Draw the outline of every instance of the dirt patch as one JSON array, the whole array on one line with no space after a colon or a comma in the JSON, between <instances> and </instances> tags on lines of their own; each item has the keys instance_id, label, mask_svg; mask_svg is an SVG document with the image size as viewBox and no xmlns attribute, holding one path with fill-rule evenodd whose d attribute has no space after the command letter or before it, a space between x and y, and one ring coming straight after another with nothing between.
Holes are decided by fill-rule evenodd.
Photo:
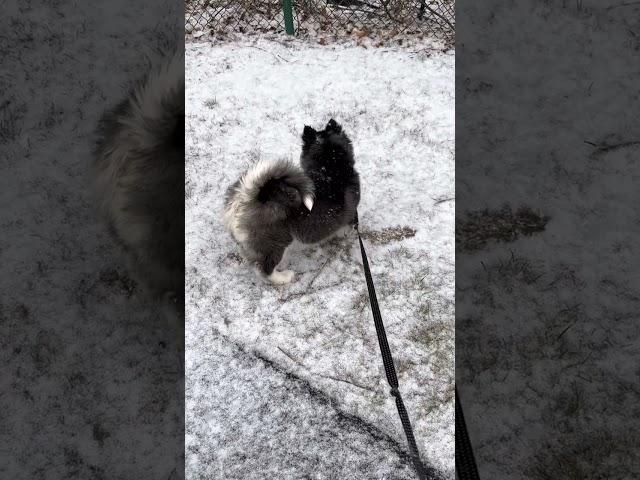
<instances>
[{"instance_id":1,"label":"dirt patch","mask_svg":"<svg viewBox=\"0 0 640 480\"><path fill-rule=\"evenodd\" d=\"M414 237L417 231L414 228L406 227L393 227L385 228L379 231L373 230L361 231L361 236L371 242L372 244L383 245L403 240L409 238Z\"/></svg>"},{"instance_id":2,"label":"dirt patch","mask_svg":"<svg viewBox=\"0 0 640 480\"><path fill-rule=\"evenodd\" d=\"M465 217L456 220L456 251L469 252L481 249L491 240L506 242L515 241L519 235L529 235L544 231L550 217L541 215L528 207L521 207L514 213L508 205L497 211L486 210L467 212Z\"/></svg>"}]
</instances>

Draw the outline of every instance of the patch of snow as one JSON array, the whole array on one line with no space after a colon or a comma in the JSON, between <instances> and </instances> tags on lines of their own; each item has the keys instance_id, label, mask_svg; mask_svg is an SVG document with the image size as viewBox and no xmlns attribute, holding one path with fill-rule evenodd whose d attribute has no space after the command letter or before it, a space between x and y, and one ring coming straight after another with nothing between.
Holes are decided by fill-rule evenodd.
<instances>
[{"instance_id":1,"label":"patch of snow","mask_svg":"<svg viewBox=\"0 0 640 480\"><path fill-rule=\"evenodd\" d=\"M186 384L186 436L185 440L186 460L186 479L217 478L245 480L271 478L279 479L304 477L318 479L336 478L351 479L417 479L410 460L404 456L402 446L380 432L337 410L330 400L304 382L295 379L218 336L210 336L208 348L190 370L191 381Z\"/></svg>"}]
</instances>

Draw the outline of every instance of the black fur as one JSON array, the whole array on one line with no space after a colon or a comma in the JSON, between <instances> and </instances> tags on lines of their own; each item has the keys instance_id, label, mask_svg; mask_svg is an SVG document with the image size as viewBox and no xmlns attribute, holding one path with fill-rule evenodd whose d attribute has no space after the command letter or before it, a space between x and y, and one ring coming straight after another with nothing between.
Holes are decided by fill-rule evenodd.
<instances>
[{"instance_id":1,"label":"black fur","mask_svg":"<svg viewBox=\"0 0 640 480\"><path fill-rule=\"evenodd\" d=\"M359 175L354 167L355 162L352 144L348 136L344 133L341 125L331 118L323 131L317 131L308 126L304 126L301 160L301 167L314 183L315 197L314 208L295 220L291 226L294 237L305 243L314 243L329 237L342 227L357 224L357 209L360 199L360 182Z\"/></svg>"}]
</instances>

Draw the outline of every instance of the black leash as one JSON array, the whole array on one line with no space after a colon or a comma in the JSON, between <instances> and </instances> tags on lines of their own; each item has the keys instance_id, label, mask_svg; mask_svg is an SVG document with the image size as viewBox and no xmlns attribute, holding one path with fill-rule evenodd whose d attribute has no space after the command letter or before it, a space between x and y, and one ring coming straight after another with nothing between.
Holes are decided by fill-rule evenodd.
<instances>
[{"instance_id":1,"label":"black leash","mask_svg":"<svg viewBox=\"0 0 640 480\"><path fill-rule=\"evenodd\" d=\"M455 392L455 422L456 468L458 480L479 480L479 475L466 425L463 414L462 408L456 387Z\"/></svg>"},{"instance_id":2,"label":"black leash","mask_svg":"<svg viewBox=\"0 0 640 480\"><path fill-rule=\"evenodd\" d=\"M365 275L371 307L385 371L388 382L391 387L390 393L395 397L395 402L408 443L409 451L420 480L427 480L427 470L421 460L412 428L405 406L398 388L399 386L396 372L387 339L370 271L367 257L357 224L355 226L358 236Z\"/></svg>"}]
</instances>

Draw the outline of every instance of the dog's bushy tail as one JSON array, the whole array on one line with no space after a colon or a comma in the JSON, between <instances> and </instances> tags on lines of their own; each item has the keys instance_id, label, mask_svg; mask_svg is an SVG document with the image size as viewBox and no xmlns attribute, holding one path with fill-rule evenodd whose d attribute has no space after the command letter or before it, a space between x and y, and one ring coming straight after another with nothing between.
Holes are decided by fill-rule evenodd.
<instances>
[{"instance_id":1,"label":"dog's bushy tail","mask_svg":"<svg viewBox=\"0 0 640 480\"><path fill-rule=\"evenodd\" d=\"M285 218L289 213L296 210L304 205L310 211L313 205L314 189L313 182L299 166L287 160L261 160L249 168L227 191L224 216L225 223L232 232L238 238L234 232L239 224L256 222L267 223Z\"/></svg>"},{"instance_id":2,"label":"dog's bushy tail","mask_svg":"<svg viewBox=\"0 0 640 480\"><path fill-rule=\"evenodd\" d=\"M246 201L251 203L258 202L263 203L268 202L273 193L274 184L285 184L297 189L302 196L306 195L313 196L313 183L301 168L292 162L285 160L281 160L271 161L263 160L258 162L246 171L240 180L240 189Z\"/></svg>"}]
</instances>

